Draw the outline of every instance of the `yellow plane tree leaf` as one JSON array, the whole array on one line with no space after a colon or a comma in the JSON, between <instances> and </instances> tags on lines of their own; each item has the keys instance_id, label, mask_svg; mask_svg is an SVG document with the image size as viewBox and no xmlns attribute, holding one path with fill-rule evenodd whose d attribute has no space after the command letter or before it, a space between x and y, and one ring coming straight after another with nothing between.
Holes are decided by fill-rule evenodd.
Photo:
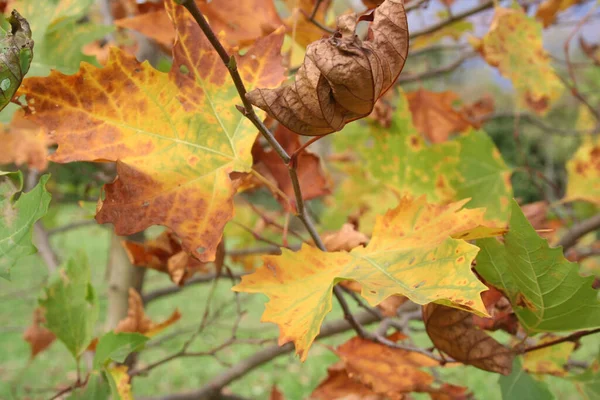
<instances>
[{"instance_id":1,"label":"yellow plane tree leaf","mask_svg":"<svg viewBox=\"0 0 600 400\"><path fill-rule=\"evenodd\" d=\"M302 360L306 358L309 349L326 315L332 308L332 286L343 280L353 280L362 285L361 295L374 307L392 295L402 295L419 304L434 302L467 310L482 315L488 315L479 293L487 289L471 271L471 263L479 249L461 239L452 238L462 236L483 224L484 209L461 209L466 200L444 206L428 204L424 197L416 199L404 197L398 206L377 219L372 238L367 247L358 247L349 252L323 252L306 244L296 253L283 248L280 256L264 256L264 265L251 275L244 276L241 283L234 287L233 291L265 294L270 298L261 321L277 323L280 328L279 345L293 341Z\"/></svg>"},{"instance_id":2,"label":"yellow plane tree leaf","mask_svg":"<svg viewBox=\"0 0 600 400\"><path fill-rule=\"evenodd\" d=\"M584 140L572 159L568 161L566 166L568 177L568 181L566 193L564 201L583 200L600 205L600 139L588 136Z\"/></svg>"},{"instance_id":3,"label":"yellow plane tree leaf","mask_svg":"<svg viewBox=\"0 0 600 400\"><path fill-rule=\"evenodd\" d=\"M166 2L179 37L173 49L174 63L170 74L161 73L146 63L140 63L119 49L113 49L109 60L103 69L83 63L78 74L67 76L55 71L47 78L33 78L26 81L20 92L27 100L30 118L53 133L59 147L51 159L56 162L65 163L76 161L116 161L119 178L105 187L105 198L99 202L96 220L101 223L112 222L118 235L128 235L154 225L163 225L171 229L182 241L183 248L204 262L213 261L226 223L232 218L234 187L228 175L234 171L248 172L252 165L251 148L257 133L255 127L234 108L241 101L235 87L219 57L186 10ZM283 78L280 50L284 32L279 31L260 40L242 56L238 58L238 68L248 86L280 83Z\"/></svg>"},{"instance_id":4,"label":"yellow plane tree leaf","mask_svg":"<svg viewBox=\"0 0 600 400\"><path fill-rule=\"evenodd\" d=\"M566 342L525 353L523 360L523 365L524 369L532 373L541 374L548 374L558 376L567 376L566 366L571 355L575 348L576 343L570 342ZM559 338L555 335L548 335L535 344L539 345L553 341Z\"/></svg>"},{"instance_id":5,"label":"yellow plane tree leaf","mask_svg":"<svg viewBox=\"0 0 600 400\"><path fill-rule=\"evenodd\" d=\"M543 47L541 24L528 16L519 8L510 9L498 7L488 33L480 40L475 39L472 44L482 55L488 64L497 68L503 76L511 80L518 95L520 105L542 114L547 111L552 103L562 94L562 84L551 65L547 54Z\"/></svg>"}]
</instances>

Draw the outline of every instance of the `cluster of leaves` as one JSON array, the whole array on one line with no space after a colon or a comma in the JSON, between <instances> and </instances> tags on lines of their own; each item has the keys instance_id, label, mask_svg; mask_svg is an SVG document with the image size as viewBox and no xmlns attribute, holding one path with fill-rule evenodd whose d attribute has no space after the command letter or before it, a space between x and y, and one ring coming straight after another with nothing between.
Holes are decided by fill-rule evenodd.
<instances>
[{"instance_id":1,"label":"cluster of leaves","mask_svg":"<svg viewBox=\"0 0 600 400\"><path fill-rule=\"evenodd\" d=\"M578 339L600 328L600 304L593 276L581 277L580 265L565 258L559 237L540 238L537 216L546 224L547 207L534 217L514 199L510 169L482 125L495 106L486 96L460 105L458 93L402 89L395 84L410 52L406 8L417 9L424 2L392 0L363 2L372 11L339 17L335 28L327 26L335 12L331 1L285 1L290 11L288 19L281 18L273 1L168 1L144 6L127 1L126 15L116 26L137 30L171 52L172 66L164 72L130 55L126 44L84 56L82 47L112 33L114 28L94 24L90 17L91 0L32 1L16 0L6 8L15 7L2 34L0 61L0 105L13 121L5 127L8 146L0 161L45 169L47 148L53 148L48 160L60 164L85 161L116 164L117 178L104 186L95 217L98 223L112 223L117 235L130 235L158 224L168 229L145 243L124 242L132 264L166 273L174 284L182 286L196 274L221 274L226 259L251 269L231 290L268 296L262 321L279 325L279 346L291 342L304 362L336 298L358 335L334 350L340 359L312 395L314 399L357 398L400 399L414 392L426 393L434 399L468 399L468 389L439 380L426 368L460 363L502 375L499 382L503 398L553 398L542 378L546 373L585 383L597 379L596 365L579 375L567 372L566 365ZM600 205L600 141L590 133L598 131L600 111L553 67L542 43L542 29L555 23L557 14L580 2L546 0L532 17L517 3L508 8L496 6L489 30L482 38L469 38L470 49L514 85L515 107L534 119L549 113L569 91L582 103L579 129L587 135L567 166L568 184L555 209L572 211L574 201ZM46 287L26 336L34 356L59 339L78 362L84 352L95 352L92 367L69 388L75 398L131 397L128 355L141 350L148 339L181 318L177 311L163 323L154 323L145 315L142 298L133 288L129 294L129 314L114 330L95 338L99 304L84 254L69 258ZM33 253L32 230L49 209L48 174L25 194L21 172L0 173L0 275L6 279L22 257ZM403 304L423 306L420 319L437 353L412 345L406 323L390 335L391 323L372 333L358 322L343 298L350 294L381 319L403 317ZM418 34L417 50L473 29L469 22L449 15L438 30ZM258 239L282 248L257 260L233 258L230 243L238 250ZM298 134L321 137L336 132L327 139L335 152L327 162L305 150ZM269 192L280 203L267 213L252 195ZM314 199L324 206L316 229L305 204ZM288 219L294 212L311 237L308 241ZM598 49L582 41L582 49L598 65ZM503 341L485 331L504 330L511 338ZM255 218L277 232L259 232ZM365 35L356 27L359 21L370 23ZM598 226L583 229L575 241ZM318 231L333 231L321 241ZM415 72L404 73L408 82Z\"/></svg>"}]
</instances>

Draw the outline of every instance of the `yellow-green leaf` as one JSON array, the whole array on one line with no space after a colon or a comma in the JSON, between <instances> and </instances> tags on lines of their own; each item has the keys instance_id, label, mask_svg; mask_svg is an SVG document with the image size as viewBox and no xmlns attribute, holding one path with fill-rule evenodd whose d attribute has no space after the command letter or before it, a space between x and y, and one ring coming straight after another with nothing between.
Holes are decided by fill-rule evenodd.
<instances>
[{"instance_id":1,"label":"yellow-green leaf","mask_svg":"<svg viewBox=\"0 0 600 400\"><path fill-rule=\"evenodd\" d=\"M597 137L587 136L571 160L568 161L566 166L568 177L568 181L566 193L563 201L584 200L600 206L600 139Z\"/></svg>"},{"instance_id":2,"label":"yellow-green leaf","mask_svg":"<svg viewBox=\"0 0 600 400\"><path fill-rule=\"evenodd\" d=\"M234 287L234 291L266 294L270 298L261 321L277 323L280 328L279 344L294 341L297 353L304 359L327 313L332 309L332 287L341 280L354 280L362 285L361 295L374 307L390 296L397 294L406 296L420 305L434 302L467 310L482 315L488 315L479 295L486 288L471 271L471 263L479 249L461 239L455 239L476 228L484 222L482 209L460 210L466 201L443 206L428 204L423 197L416 199L405 197L395 209L378 218L371 242L365 247L358 247L349 252L338 252L326 253L305 244L298 253L283 249L282 256L264 256L264 265L251 275L244 276L241 283Z\"/></svg>"},{"instance_id":3,"label":"yellow-green leaf","mask_svg":"<svg viewBox=\"0 0 600 400\"><path fill-rule=\"evenodd\" d=\"M62 163L77 161L117 161L118 180L105 186L105 198L100 201L96 218L100 223L113 222L117 234L124 235L140 231L152 225L165 225L181 238L183 247L202 261L213 261L226 222L232 218L235 189L229 176L233 171L246 172L252 167L251 147L257 133L256 127L234 108L241 100L225 66L186 9L167 2L167 8L178 32L174 50L174 65L169 75L153 69L147 62L141 64L118 49L112 49L106 67L100 69L85 63L77 74L69 76L53 71L49 77L28 79L19 91L26 96L31 119L53 132L59 147L51 160ZM278 31L260 40L236 61L247 86L277 84L283 79L280 50L284 32Z\"/></svg>"}]
</instances>

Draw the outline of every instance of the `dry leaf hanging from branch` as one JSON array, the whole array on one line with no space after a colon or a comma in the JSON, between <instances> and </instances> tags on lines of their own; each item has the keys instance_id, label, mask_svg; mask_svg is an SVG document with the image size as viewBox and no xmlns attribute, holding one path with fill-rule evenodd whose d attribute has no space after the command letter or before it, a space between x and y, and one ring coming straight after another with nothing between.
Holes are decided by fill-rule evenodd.
<instances>
[{"instance_id":1,"label":"dry leaf hanging from branch","mask_svg":"<svg viewBox=\"0 0 600 400\"><path fill-rule=\"evenodd\" d=\"M301 135L318 136L341 130L346 123L365 117L371 113L377 100L394 84L405 63L409 41L407 20L402 0L385 0L373 13L358 17L354 14L340 16L337 21L338 29L332 37L319 40L309 45L303 64L297 72L294 83L274 89L257 89L248 93L247 97L252 104L266 111L270 115L291 130ZM356 26L359 21L372 21L366 40L362 40L355 34Z\"/></svg>"}]
</instances>

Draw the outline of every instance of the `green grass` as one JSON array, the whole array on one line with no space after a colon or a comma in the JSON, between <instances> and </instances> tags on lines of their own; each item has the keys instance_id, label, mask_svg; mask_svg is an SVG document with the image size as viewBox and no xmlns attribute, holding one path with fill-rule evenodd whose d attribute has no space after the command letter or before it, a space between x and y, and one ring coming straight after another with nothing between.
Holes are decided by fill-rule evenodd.
<instances>
[{"instance_id":1,"label":"green grass","mask_svg":"<svg viewBox=\"0 0 600 400\"><path fill-rule=\"evenodd\" d=\"M33 360L29 359L29 348L22 338L22 332L30 323L40 290L48 275L46 267L38 256L31 256L21 261L12 271L12 282L0 281L0 399L47 399L56 393L55 387L73 382L76 376L76 366L65 347L57 342ZM227 388L234 393L253 399L267 399L272 386L276 384L289 400L305 399L326 375L327 367L338 360L328 347L340 343L354 335L348 333L314 344L306 362L301 364L294 354L284 355L256 369ZM233 364L249 356L259 349L274 344L270 342L261 345L243 344L230 347L220 353L220 362L212 357L192 358L180 358L155 369L148 375L134 379L134 395L140 396L165 394L199 388ZM204 284L191 287L177 294L150 303L146 311L155 322L165 319L178 307L183 317L179 322L152 340L140 356L138 366L146 365L178 351L201 320L212 284ZM92 281L99 295L101 320L97 323L97 333L102 334L106 309L106 290L105 273L110 235L107 227L91 226L53 236L52 243L63 258L81 248L87 253L92 269ZM237 314L230 281L224 279L217 282L210 309L222 312L221 317L202 332L192 346L190 351L201 351L211 349L229 338L232 325ZM438 368L442 381L470 387L477 399L495 400L500 398L498 376L471 367ZM275 338L279 332L274 325L260 323L260 317L264 309L265 297L260 295L241 295L241 304L246 312L237 337L257 339ZM575 400L581 398L571 382L555 377L545 377L557 399ZM590 361L599 351L600 337L592 336L584 339L581 348L575 352L575 359ZM50 225L60 225L68 221L84 217L84 211L74 208L64 208L45 221ZM166 276L150 271L146 277L146 290L171 284ZM431 345L421 324L416 323L413 338L420 346ZM186 332L156 346L151 343L177 331ZM342 317L337 306L327 319L331 321ZM416 395L415 398L430 398L425 395ZM505 341L508 335L500 336Z\"/></svg>"}]
</instances>

